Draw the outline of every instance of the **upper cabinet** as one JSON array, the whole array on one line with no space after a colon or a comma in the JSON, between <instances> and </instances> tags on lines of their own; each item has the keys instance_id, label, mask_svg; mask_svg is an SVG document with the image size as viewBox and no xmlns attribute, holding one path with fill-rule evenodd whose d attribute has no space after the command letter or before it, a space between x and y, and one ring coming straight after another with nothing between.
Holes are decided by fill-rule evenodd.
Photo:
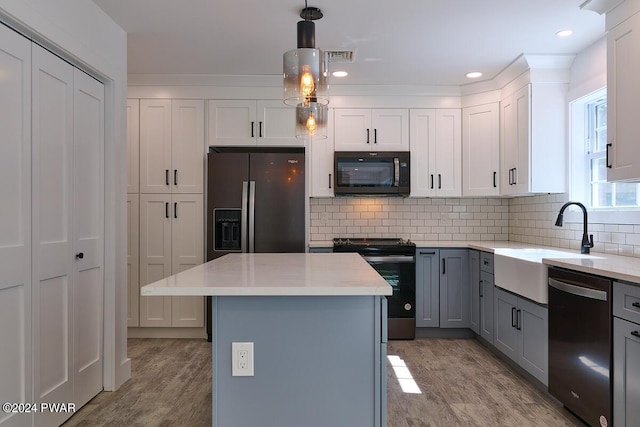
<instances>
[{"instance_id":1,"label":"upper cabinet","mask_svg":"<svg viewBox=\"0 0 640 427\"><path fill-rule=\"evenodd\" d=\"M563 83L536 83L527 84L503 98L500 105L501 149L501 163L500 178L502 195L520 195L534 193L565 193L566 117L566 97L567 85Z\"/></svg>"},{"instance_id":2,"label":"upper cabinet","mask_svg":"<svg viewBox=\"0 0 640 427\"><path fill-rule=\"evenodd\" d=\"M328 138L324 139L319 139L311 138L308 147L308 154L311 171L310 180L310 197L334 197L334 191L333 187L334 159L333 123L331 113L328 117L328 127L327 132Z\"/></svg>"},{"instance_id":3,"label":"upper cabinet","mask_svg":"<svg viewBox=\"0 0 640 427\"><path fill-rule=\"evenodd\" d=\"M499 173L500 163L500 107L498 102L463 108L462 113L462 151L463 159L462 164L463 176L462 196L498 196L500 192L500 177Z\"/></svg>"},{"instance_id":4,"label":"upper cabinet","mask_svg":"<svg viewBox=\"0 0 640 427\"><path fill-rule=\"evenodd\" d=\"M302 146L306 140L295 138L295 108L286 105L280 100L209 100L208 125L209 132L208 145L213 146L289 146L293 145Z\"/></svg>"},{"instance_id":5,"label":"upper cabinet","mask_svg":"<svg viewBox=\"0 0 640 427\"><path fill-rule=\"evenodd\" d=\"M607 37L607 131L608 135L607 154L607 181L640 181L640 144L638 144L638 135L640 135L640 126L638 102L640 98L640 86L637 79L640 74L640 57L638 53L640 49L640 11L628 18L609 30Z\"/></svg>"},{"instance_id":6,"label":"upper cabinet","mask_svg":"<svg viewBox=\"0 0 640 427\"><path fill-rule=\"evenodd\" d=\"M412 109L410 113L411 167L411 196L444 197L461 197L462 161L461 136L461 111L457 109Z\"/></svg>"},{"instance_id":7,"label":"upper cabinet","mask_svg":"<svg viewBox=\"0 0 640 427\"><path fill-rule=\"evenodd\" d=\"M204 100L195 100L141 99L140 104L140 193L203 193L205 151L204 146Z\"/></svg>"},{"instance_id":8,"label":"upper cabinet","mask_svg":"<svg viewBox=\"0 0 640 427\"><path fill-rule=\"evenodd\" d=\"M336 151L409 151L409 109L361 109L339 108L334 110L334 142Z\"/></svg>"}]
</instances>

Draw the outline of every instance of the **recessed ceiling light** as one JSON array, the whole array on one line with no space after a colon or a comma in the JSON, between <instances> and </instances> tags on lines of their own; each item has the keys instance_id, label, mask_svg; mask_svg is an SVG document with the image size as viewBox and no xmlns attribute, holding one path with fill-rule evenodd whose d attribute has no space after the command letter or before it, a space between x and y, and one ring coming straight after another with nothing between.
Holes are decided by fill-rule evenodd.
<instances>
[{"instance_id":1,"label":"recessed ceiling light","mask_svg":"<svg viewBox=\"0 0 640 427\"><path fill-rule=\"evenodd\" d=\"M573 33L573 31L569 29L564 29L566 30L561 30L556 33L557 36L560 37L567 37L572 35Z\"/></svg>"},{"instance_id":2,"label":"recessed ceiling light","mask_svg":"<svg viewBox=\"0 0 640 427\"><path fill-rule=\"evenodd\" d=\"M349 74L345 71L335 71L331 74L335 77L345 77Z\"/></svg>"},{"instance_id":3,"label":"recessed ceiling light","mask_svg":"<svg viewBox=\"0 0 640 427\"><path fill-rule=\"evenodd\" d=\"M482 74L483 73L475 71L477 72L470 72L466 74L466 77L472 79L478 78L482 76Z\"/></svg>"}]
</instances>

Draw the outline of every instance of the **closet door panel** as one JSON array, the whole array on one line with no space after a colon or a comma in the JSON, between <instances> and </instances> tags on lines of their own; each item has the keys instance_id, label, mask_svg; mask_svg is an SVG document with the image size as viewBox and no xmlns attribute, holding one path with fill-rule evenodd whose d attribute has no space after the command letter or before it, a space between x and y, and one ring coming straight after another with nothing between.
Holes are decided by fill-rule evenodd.
<instances>
[{"instance_id":1,"label":"closet door panel","mask_svg":"<svg viewBox=\"0 0 640 427\"><path fill-rule=\"evenodd\" d=\"M104 174L103 170L104 148L104 85L78 69L74 69L74 200L73 229L75 261L73 286L74 292L74 328L74 402L81 407L102 390L103 352L103 304L104 298L103 265L104 229L103 224Z\"/></svg>"},{"instance_id":2,"label":"closet door panel","mask_svg":"<svg viewBox=\"0 0 640 427\"><path fill-rule=\"evenodd\" d=\"M73 402L72 364L73 338L71 331L72 319L72 295L73 257L72 226L73 144L73 67L37 45L33 45L32 90L32 171L33 293L33 310L34 400L38 402ZM35 425L50 425L62 422L67 414L50 414L36 413Z\"/></svg>"},{"instance_id":3,"label":"closet door panel","mask_svg":"<svg viewBox=\"0 0 640 427\"><path fill-rule=\"evenodd\" d=\"M31 43L22 36L6 27L0 25L0 85L0 172L0 219L0 306L0 340L2 347L0 354L0 402L26 402L32 400L31 331L31 157ZM24 414L10 414L0 413L0 426L31 426L32 417Z\"/></svg>"}]
</instances>

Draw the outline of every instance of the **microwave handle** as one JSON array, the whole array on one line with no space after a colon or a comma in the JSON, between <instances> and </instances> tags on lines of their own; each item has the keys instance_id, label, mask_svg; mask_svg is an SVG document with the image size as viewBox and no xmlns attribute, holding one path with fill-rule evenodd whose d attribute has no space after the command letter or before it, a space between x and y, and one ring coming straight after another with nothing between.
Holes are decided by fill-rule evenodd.
<instances>
[{"instance_id":1,"label":"microwave handle","mask_svg":"<svg viewBox=\"0 0 640 427\"><path fill-rule=\"evenodd\" d=\"M399 187L400 170L399 167L399 159L400 158L396 157L394 159L394 172L395 170L394 177L395 181L394 182L394 187Z\"/></svg>"}]
</instances>

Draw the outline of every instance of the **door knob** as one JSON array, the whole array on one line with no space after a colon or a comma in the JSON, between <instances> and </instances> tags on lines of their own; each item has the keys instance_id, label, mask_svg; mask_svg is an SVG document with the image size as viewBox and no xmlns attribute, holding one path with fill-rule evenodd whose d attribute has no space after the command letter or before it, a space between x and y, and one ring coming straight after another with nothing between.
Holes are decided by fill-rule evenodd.
<instances>
[{"instance_id":1,"label":"door knob","mask_svg":"<svg viewBox=\"0 0 640 427\"><path fill-rule=\"evenodd\" d=\"M77 253L75 256L76 259L83 259L84 257L84 256L83 252L79 252L81 253Z\"/></svg>"}]
</instances>

